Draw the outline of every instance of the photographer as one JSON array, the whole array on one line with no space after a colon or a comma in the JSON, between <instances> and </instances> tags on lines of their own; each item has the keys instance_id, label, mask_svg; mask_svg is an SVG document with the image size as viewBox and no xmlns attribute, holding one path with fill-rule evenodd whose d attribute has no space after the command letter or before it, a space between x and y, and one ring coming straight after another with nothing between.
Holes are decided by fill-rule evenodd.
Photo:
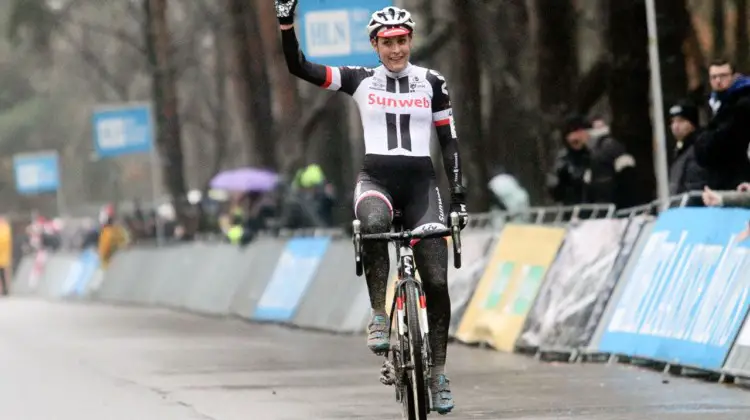
<instances>
[{"instance_id":1,"label":"photographer","mask_svg":"<svg viewBox=\"0 0 750 420\"><path fill-rule=\"evenodd\" d=\"M605 131L600 133L591 133L592 126L584 117L575 115L567 118L562 128L564 146L558 153L553 172L548 175L547 187L554 200L565 205L571 205L587 203L613 203L620 209L636 204L634 178L635 161L632 156L626 152L625 147Z\"/></svg>"}]
</instances>

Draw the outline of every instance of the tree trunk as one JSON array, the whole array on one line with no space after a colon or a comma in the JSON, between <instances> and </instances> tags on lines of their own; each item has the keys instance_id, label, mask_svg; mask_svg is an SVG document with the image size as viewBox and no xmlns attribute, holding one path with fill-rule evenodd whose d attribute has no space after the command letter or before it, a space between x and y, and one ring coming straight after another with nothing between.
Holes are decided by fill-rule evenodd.
<instances>
[{"instance_id":1,"label":"tree trunk","mask_svg":"<svg viewBox=\"0 0 750 420\"><path fill-rule=\"evenodd\" d=\"M464 0L452 0L453 11L457 24L456 29L458 42L460 46L456 62L462 63L459 67L457 88L452 90L453 103L461 105L455 109L460 140L464 174L468 179L467 185L470 210L477 213L488 209L487 170L483 157L483 138L481 106L481 91L480 87L481 71L478 55L478 51L481 42L475 22L475 4Z\"/></svg>"},{"instance_id":2,"label":"tree trunk","mask_svg":"<svg viewBox=\"0 0 750 420\"><path fill-rule=\"evenodd\" d=\"M250 146L248 160L254 166L272 169L276 168L276 156L275 152L276 140L271 102L270 83L265 65L266 59L264 52L255 7L242 0L227 0L228 7L232 22L234 47L240 70L239 79L241 83L238 95L244 111L245 119L252 133L248 141Z\"/></svg>"},{"instance_id":3,"label":"tree trunk","mask_svg":"<svg viewBox=\"0 0 750 420\"><path fill-rule=\"evenodd\" d=\"M609 29L607 37L614 61L612 67L608 93L613 116L611 127L614 137L623 143L636 160L638 183L641 187L640 201L644 202L655 198L655 179L653 167L653 147L650 111L650 99L649 88L650 78L647 47L647 30L645 16L645 5L643 0L610 0L608 14Z\"/></svg>"},{"instance_id":4,"label":"tree trunk","mask_svg":"<svg viewBox=\"0 0 750 420\"><path fill-rule=\"evenodd\" d=\"M722 56L725 52L726 45L725 34L725 17L726 13L725 8L725 0L713 0L713 52L716 57Z\"/></svg>"},{"instance_id":5,"label":"tree trunk","mask_svg":"<svg viewBox=\"0 0 750 420\"><path fill-rule=\"evenodd\" d=\"M260 19L260 30L265 56L269 58L267 62L267 69L270 74L270 81L273 103L273 115L276 122L276 130L278 137L276 152L278 159L278 167L281 172L290 173L295 171L294 162L299 161L304 155L305 151L300 148L301 140L298 136L298 126L302 120L301 101L298 89L298 79L288 71L283 54L278 23L276 19L266 17L275 15L273 3L265 0L255 0L255 6Z\"/></svg>"},{"instance_id":6,"label":"tree trunk","mask_svg":"<svg viewBox=\"0 0 750 420\"><path fill-rule=\"evenodd\" d=\"M220 171L226 157L228 141L229 141L228 126L229 122L227 104L227 79L229 75L227 68L227 45L228 41L226 32L223 28L222 22L219 18L213 22L212 29L216 47L214 69L214 88L216 92L216 102L211 110L212 115L214 122L214 137L215 141L214 158L211 174L215 174Z\"/></svg>"},{"instance_id":7,"label":"tree trunk","mask_svg":"<svg viewBox=\"0 0 750 420\"><path fill-rule=\"evenodd\" d=\"M578 75L576 12L570 0L535 0L535 10L537 11L538 25L537 41L538 53L537 75L539 85L540 107L543 112L553 118L568 112L574 93L575 85Z\"/></svg>"},{"instance_id":8,"label":"tree trunk","mask_svg":"<svg viewBox=\"0 0 750 420\"><path fill-rule=\"evenodd\" d=\"M481 30L493 35L485 38L483 54L485 71L489 72L491 84L490 112L484 125L487 129L485 151L482 155L489 169L488 178L494 175L495 169L501 165L526 188L534 202L541 202L545 199L544 176L546 145L547 139L542 136L539 127L539 114L536 108L536 100L525 85L526 69L532 67L537 58L531 51L529 11L525 0L504 0L498 4L487 4ZM492 30L493 27L500 27L504 30Z\"/></svg>"},{"instance_id":9,"label":"tree trunk","mask_svg":"<svg viewBox=\"0 0 750 420\"><path fill-rule=\"evenodd\" d=\"M736 64L739 71L745 73L749 71L748 67L749 63L750 45L750 41L748 31L748 8L747 0L735 0L735 2L737 13L737 23L735 27L735 38Z\"/></svg>"},{"instance_id":10,"label":"tree trunk","mask_svg":"<svg viewBox=\"0 0 750 420\"><path fill-rule=\"evenodd\" d=\"M172 197L178 216L182 217L186 195L186 186L183 167L184 163L176 87L169 55L171 43L166 14L167 6L167 0L144 0L146 7L147 19L146 44L148 49L153 78L152 85L158 131L157 142L160 153L160 160L163 170L167 188Z\"/></svg>"},{"instance_id":11,"label":"tree trunk","mask_svg":"<svg viewBox=\"0 0 750 420\"><path fill-rule=\"evenodd\" d=\"M662 89L664 104L664 110L668 112L669 108L678 101L685 98L688 86L686 67L686 58L683 48L691 28L690 15L687 8L686 0L674 0L666 2L658 2L656 7ZM673 138L667 132L667 139ZM668 113L665 117L669 121ZM672 150L670 145L667 150Z\"/></svg>"}]
</instances>

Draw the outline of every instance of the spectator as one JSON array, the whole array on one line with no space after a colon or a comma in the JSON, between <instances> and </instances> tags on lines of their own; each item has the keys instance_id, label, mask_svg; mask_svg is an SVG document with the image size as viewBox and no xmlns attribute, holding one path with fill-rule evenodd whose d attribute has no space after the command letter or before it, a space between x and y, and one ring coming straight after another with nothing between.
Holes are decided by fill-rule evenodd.
<instances>
[{"instance_id":1,"label":"spectator","mask_svg":"<svg viewBox=\"0 0 750 420\"><path fill-rule=\"evenodd\" d=\"M244 227L245 222L241 214L233 214L230 227L227 229L226 236L229 242L234 245L245 245L247 233Z\"/></svg>"},{"instance_id":2,"label":"spectator","mask_svg":"<svg viewBox=\"0 0 750 420\"><path fill-rule=\"evenodd\" d=\"M695 142L695 154L698 163L708 171L709 185L714 190L733 190L742 182L750 179L750 161L748 157L748 148L750 141L750 79L737 73L732 63L726 60L716 60L709 67L710 82L713 92L708 102L714 114L708 125Z\"/></svg>"},{"instance_id":3,"label":"spectator","mask_svg":"<svg viewBox=\"0 0 750 420\"><path fill-rule=\"evenodd\" d=\"M113 206L109 205L102 210L100 217L102 225L99 238L98 251L101 268L106 269L111 261L112 257L121 249L128 245L129 240L128 235L123 227L115 223L115 215Z\"/></svg>"},{"instance_id":4,"label":"spectator","mask_svg":"<svg viewBox=\"0 0 750 420\"><path fill-rule=\"evenodd\" d=\"M711 190L709 187L705 187L702 196L704 204L710 207L737 207L750 208L750 183L742 183L737 187L737 191L727 191L719 192ZM737 237L735 238L736 242L741 242L750 237L750 223L748 223L744 230L738 233Z\"/></svg>"},{"instance_id":5,"label":"spectator","mask_svg":"<svg viewBox=\"0 0 750 420\"><path fill-rule=\"evenodd\" d=\"M499 166L494 170L493 176L488 183L488 187L492 193L491 198L494 206L507 213L511 220L516 220L525 214L529 209L529 197L527 192L519 183L516 178L506 171L505 167Z\"/></svg>"},{"instance_id":6,"label":"spectator","mask_svg":"<svg viewBox=\"0 0 750 420\"><path fill-rule=\"evenodd\" d=\"M567 118L562 128L563 147L558 153L553 173L548 175L548 187L553 199L566 205L572 205L586 203L614 203L619 209L636 205L634 177L635 162L632 156L626 152L624 146L607 133L591 133L592 126L584 117L575 115Z\"/></svg>"},{"instance_id":7,"label":"spectator","mask_svg":"<svg viewBox=\"0 0 750 420\"><path fill-rule=\"evenodd\" d=\"M670 168L669 180L670 194L675 195L693 191L701 191L707 184L707 172L697 162L695 156L694 143L699 134L699 115L698 108L693 104L687 101L683 101L671 107L669 111L671 120L670 129L676 141L672 164Z\"/></svg>"},{"instance_id":8,"label":"spectator","mask_svg":"<svg viewBox=\"0 0 750 420\"><path fill-rule=\"evenodd\" d=\"M743 183L738 186L737 191L714 191L709 187L705 187L702 196L704 204L710 207L737 207L750 208L750 183Z\"/></svg>"},{"instance_id":9,"label":"spectator","mask_svg":"<svg viewBox=\"0 0 750 420\"><path fill-rule=\"evenodd\" d=\"M1 293L8 296L10 283L13 257L12 256L13 249L12 242L12 229L10 223L4 218L0 218L0 280L2 287Z\"/></svg>"}]
</instances>

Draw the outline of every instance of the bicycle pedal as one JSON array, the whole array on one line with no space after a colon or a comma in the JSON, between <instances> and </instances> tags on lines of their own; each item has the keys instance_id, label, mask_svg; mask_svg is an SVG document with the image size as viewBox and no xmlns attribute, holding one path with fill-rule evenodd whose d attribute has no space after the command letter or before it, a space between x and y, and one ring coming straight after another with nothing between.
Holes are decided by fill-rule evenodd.
<instances>
[{"instance_id":1,"label":"bicycle pedal","mask_svg":"<svg viewBox=\"0 0 750 420\"><path fill-rule=\"evenodd\" d=\"M396 382L395 371L391 362L385 361L382 366L380 372L381 373L380 382L386 385L394 385Z\"/></svg>"}]
</instances>

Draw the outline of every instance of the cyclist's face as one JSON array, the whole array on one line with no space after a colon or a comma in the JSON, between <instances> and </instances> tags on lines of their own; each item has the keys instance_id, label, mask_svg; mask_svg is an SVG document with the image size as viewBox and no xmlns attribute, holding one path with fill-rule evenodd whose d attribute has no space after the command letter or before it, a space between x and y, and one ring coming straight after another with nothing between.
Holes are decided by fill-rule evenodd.
<instances>
[{"instance_id":1,"label":"cyclist's face","mask_svg":"<svg viewBox=\"0 0 750 420\"><path fill-rule=\"evenodd\" d=\"M411 35L402 35L393 37L372 39L372 44L375 50L378 54L381 61L390 71L398 73L406 67L409 60L412 42Z\"/></svg>"}]
</instances>

